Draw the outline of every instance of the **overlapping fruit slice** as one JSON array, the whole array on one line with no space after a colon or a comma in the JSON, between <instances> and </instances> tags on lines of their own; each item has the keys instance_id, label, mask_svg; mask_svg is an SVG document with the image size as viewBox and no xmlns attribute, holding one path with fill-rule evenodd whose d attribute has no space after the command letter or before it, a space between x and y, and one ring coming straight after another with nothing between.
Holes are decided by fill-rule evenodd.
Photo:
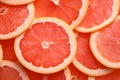
<instances>
[{"instance_id":1,"label":"overlapping fruit slice","mask_svg":"<svg viewBox=\"0 0 120 80\"><path fill-rule=\"evenodd\" d=\"M88 80L88 75L83 73L84 72L80 72L72 63L67 67L69 67L71 74L71 80Z\"/></svg>"},{"instance_id":2,"label":"overlapping fruit slice","mask_svg":"<svg viewBox=\"0 0 120 80\"><path fill-rule=\"evenodd\" d=\"M25 71L19 66L13 62L12 61L4 60L3 60L1 65L0 66L0 80L29 80L29 78Z\"/></svg>"},{"instance_id":3,"label":"overlapping fruit slice","mask_svg":"<svg viewBox=\"0 0 120 80\"><path fill-rule=\"evenodd\" d=\"M77 69L88 75L93 76L99 76L107 74L111 72L113 70L111 69L110 69L104 66L99 62L96 60L91 51L90 48L89 44L90 34L78 33L80 32L78 32L76 40L77 40L77 53L74 60L73 59L73 63Z\"/></svg>"},{"instance_id":4,"label":"overlapping fruit slice","mask_svg":"<svg viewBox=\"0 0 120 80\"><path fill-rule=\"evenodd\" d=\"M0 2L10 5L21 5L30 3L34 1L35 0L0 0Z\"/></svg>"},{"instance_id":5,"label":"overlapping fruit slice","mask_svg":"<svg viewBox=\"0 0 120 80\"><path fill-rule=\"evenodd\" d=\"M120 69L117 69L111 73L104 76L94 77L89 77L88 80L120 80Z\"/></svg>"},{"instance_id":6,"label":"overlapping fruit slice","mask_svg":"<svg viewBox=\"0 0 120 80\"><path fill-rule=\"evenodd\" d=\"M114 22L109 25L105 28L96 32L91 34L90 41L90 43L91 49L94 55L97 59L99 61L106 66L110 67L111 68L120 68L120 16L118 16Z\"/></svg>"},{"instance_id":7,"label":"overlapping fruit slice","mask_svg":"<svg viewBox=\"0 0 120 80\"><path fill-rule=\"evenodd\" d=\"M47 17L42 17L44 18L39 18L35 20L29 29L23 34L15 39L15 45L14 47L16 55L19 61L26 67L31 70L35 72L42 73L53 73L61 70L68 66L72 61L76 53L76 42L74 34L72 30L70 29L68 24L61 20L57 18Z\"/></svg>"},{"instance_id":8,"label":"overlapping fruit slice","mask_svg":"<svg viewBox=\"0 0 120 80\"><path fill-rule=\"evenodd\" d=\"M71 28L75 28L83 19L85 16L88 6L88 0L35 0L34 4L35 4L36 17L38 18L39 17L56 17L61 19L65 21L72 26L71 27Z\"/></svg>"},{"instance_id":9,"label":"overlapping fruit slice","mask_svg":"<svg viewBox=\"0 0 120 80\"><path fill-rule=\"evenodd\" d=\"M21 34L22 33L29 27L32 22L34 18L34 13L35 13L34 9L34 5L32 3L24 5L16 6L12 6L4 4L0 2L0 39L7 39L15 37Z\"/></svg>"},{"instance_id":10,"label":"overlapping fruit slice","mask_svg":"<svg viewBox=\"0 0 120 80\"><path fill-rule=\"evenodd\" d=\"M71 80L71 74L69 68L68 67L58 72L50 74L42 74L31 71L25 68L25 70L28 75L30 79L31 80Z\"/></svg>"},{"instance_id":11,"label":"overlapping fruit slice","mask_svg":"<svg viewBox=\"0 0 120 80\"><path fill-rule=\"evenodd\" d=\"M105 27L106 27L106 25L110 24L117 16L119 12L119 10L120 0L89 0L89 7L87 11L86 15L84 19L76 29L77 31L86 33L87 32L93 32L101 29Z\"/></svg>"},{"instance_id":12,"label":"overlapping fruit slice","mask_svg":"<svg viewBox=\"0 0 120 80\"><path fill-rule=\"evenodd\" d=\"M43 74L42 79L43 80L71 80L71 74L69 68L65 68L65 69L55 73L51 74Z\"/></svg>"}]
</instances>

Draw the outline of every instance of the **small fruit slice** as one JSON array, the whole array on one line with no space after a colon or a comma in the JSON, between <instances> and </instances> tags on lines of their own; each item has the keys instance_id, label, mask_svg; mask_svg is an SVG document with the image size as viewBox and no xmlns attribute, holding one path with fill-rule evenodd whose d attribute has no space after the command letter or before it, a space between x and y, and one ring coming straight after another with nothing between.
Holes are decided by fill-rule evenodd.
<instances>
[{"instance_id":1,"label":"small fruit slice","mask_svg":"<svg viewBox=\"0 0 120 80\"><path fill-rule=\"evenodd\" d=\"M0 2L5 3L3 4L14 5L19 5L28 4L34 1L35 0L0 0Z\"/></svg>"},{"instance_id":2,"label":"small fruit slice","mask_svg":"<svg viewBox=\"0 0 120 80\"><path fill-rule=\"evenodd\" d=\"M74 58L73 63L77 69L86 74L92 76L98 76L105 75L111 72L113 70L111 69L106 67L101 64L101 63L96 60L96 59L93 55L90 49L89 43L90 35L89 33L84 34L86 33L79 33L79 31L76 39L77 41L77 50L75 60Z\"/></svg>"},{"instance_id":3,"label":"small fruit slice","mask_svg":"<svg viewBox=\"0 0 120 80\"><path fill-rule=\"evenodd\" d=\"M87 11L88 5L88 0L35 0L34 4L35 4L36 17L38 18L41 17L54 17L59 18L63 20L69 24L70 24L72 29L76 27L77 27L77 26L83 19L84 18Z\"/></svg>"},{"instance_id":4,"label":"small fruit slice","mask_svg":"<svg viewBox=\"0 0 120 80\"><path fill-rule=\"evenodd\" d=\"M34 18L34 11L35 13L34 9L34 5L32 4L33 3L24 5L16 6L12 6L4 4L0 2L0 28L1 26L0 31L0 39L9 39L17 36L24 32L30 25L32 22Z\"/></svg>"},{"instance_id":5,"label":"small fruit slice","mask_svg":"<svg viewBox=\"0 0 120 80\"><path fill-rule=\"evenodd\" d=\"M111 73L104 76L94 77L89 77L88 80L120 80L120 69L118 69L116 70Z\"/></svg>"},{"instance_id":6,"label":"small fruit slice","mask_svg":"<svg viewBox=\"0 0 120 80\"><path fill-rule=\"evenodd\" d=\"M114 22L109 25L105 28L96 32L92 33L90 39L90 46L93 53L97 60L102 63L102 64L111 68L120 68L120 25L119 27L120 23L120 16L118 16Z\"/></svg>"},{"instance_id":7,"label":"small fruit slice","mask_svg":"<svg viewBox=\"0 0 120 80\"><path fill-rule=\"evenodd\" d=\"M71 63L68 67L69 67L71 73L71 77L72 76L70 80L88 80L88 75L81 72Z\"/></svg>"},{"instance_id":8,"label":"small fruit slice","mask_svg":"<svg viewBox=\"0 0 120 80\"><path fill-rule=\"evenodd\" d=\"M3 60L1 65L0 68L0 80L29 80L28 76L24 70L19 66L13 62L12 61L4 60Z\"/></svg>"},{"instance_id":9,"label":"small fruit slice","mask_svg":"<svg viewBox=\"0 0 120 80\"><path fill-rule=\"evenodd\" d=\"M86 15L84 19L76 29L77 31L86 33L89 32L93 32L101 29L105 27L106 27L106 25L110 24L117 16L119 12L119 10L120 0L89 0L89 7Z\"/></svg>"},{"instance_id":10,"label":"small fruit slice","mask_svg":"<svg viewBox=\"0 0 120 80\"><path fill-rule=\"evenodd\" d=\"M74 34L72 30L70 29L68 24L61 20L57 18L47 17L42 17L37 19L36 19L28 30L23 34L15 39L15 47L14 45L16 55L19 61L27 68L35 72L42 73L47 73L45 74L57 72L63 69L69 65L72 61L75 55L76 51L76 42Z\"/></svg>"}]
</instances>

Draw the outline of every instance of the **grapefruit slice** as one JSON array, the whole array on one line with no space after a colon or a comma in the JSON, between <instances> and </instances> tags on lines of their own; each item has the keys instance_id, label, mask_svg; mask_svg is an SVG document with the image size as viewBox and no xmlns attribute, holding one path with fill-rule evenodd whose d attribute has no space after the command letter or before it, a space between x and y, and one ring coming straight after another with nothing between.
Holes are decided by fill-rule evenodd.
<instances>
[{"instance_id":1,"label":"grapefruit slice","mask_svg":"<svg viewBox=\"0 0 120 80\"><path fill-rule=\"evenodd\" d=\"M3 4L14 5L21 5L30 3L34 1L35 0L0 0L0 2L5 3Z\"/></svg>"},{"instance_id":2,"label":"grapefruit slice","mask_svg":"<svg viewBox=\"0 0 120 80\"><path fill-rule=\"evenodd\" d=\"M120 0L89 0L89 6L88 10L84 19L76 29L77 31L86 33L89 32L93 32L101 29L105 27L106 27L106 25L110 24L117 16L119 12L119 10Z\"/></svg>"},{"instance_id":3,"label":"grapefruit slice","mask_svg":"<svg viewBox=\"0 0 120 80\"><path fill-rule=\"evenodd\" d=\"M40 73L53 73L61 70L68 66L72 61L75 55L76 51L76 42L74 34L72 30L70 29L68 24L61 20L57 18L47 17L43 17L36 19L28 30L23 34L15 39L15 47L14 45L16 55L19 61L27 68L33 71Z\"/></svg>"},{"instance_id":4,"label":"grapefruit slice","mask_svg":"<svg viewBox=\"0 0 120 80\"><path fill-rule=\"evenodd\" d=\"M71 80L71 74L69 68L68 67L58 72L50 74L42 74L31 71L26 68L24 69L28 75L30 79L31 80Z\"/></svg>"},{"instance_id":5,"label":"grapefruit slice","mask_svg":"<svg viewBox=\"0 0 120 80\"><path fill-rule=\"evenodd\" d=\"M70 80L88 80L88 75L83 73L84 72L80 72L72 63L68 66L69 68L71 73L71 77L72 76Z\"/></svg>"},{"instance_id":6,"label":"grapefruit slice","mask_svg":"<svg viewBox=\"0 0 120 80\"><path fill-rule=\"evenodd\" d=\"M6 40L0 40L0 44L2 45L3 54L3 58L4 60L8 60L13 61L13 62L18 61L15 54L14 49L14 38Z\"/></svg>"},{"instance_id":7,"label":"grapefruit slice","mask_svg":"<svg viewBox=\"0 0 120 80\"><path fill-rule=\"evenodd\" d=\"M0 39L7 39L15 37L24 32L29 26L32 22L34 18L34 11L35 13L34 9L34 5L32 3L30 4L18 6L12 6L1 3L0 4L0 28L1 26L0 31Z\"/></svg>"},{"instance_id":8,"label":"grapefruit slice","mask_svg":"<svg viewBox=\"0 0 120 80\"><path fill-rule=\"evenodd\" d=\"M120 80L120 69L118 69L113 72L104 76L94 77L89 77L88 80Z\"/></svg>"},{"instance_id":9,"label":"grapefruit slice","mask_svg":"<svg viewBox=\"0 0 120 80\"><path fill-rule=\"evenodd\" d=\"M42 80L71 80L71 74L69 68L65 68L65 69L55 73L51 74L43 74Z\"/></svg>"},{"instance_id":10,"label":"grapefruit slice","mask_svg":"<svg viewBox=\"0 0 120 80\"><path fill-rule=\"evenodd\" d=\"M118 16L114 22L109 25L105 28L96 32L92 33L90 39L90 46L92 51L94 55L97 59L97 60L103 64L104 65L111 68L120 68L120 25L119 27L120 23L120 16Z\"/></svg>"},{"instance_id":11,"label":"grapefruit slice","mask_svg":"<svg viewBox=\"0 0 120 80\"><path fill-rule=\"evenodd\" d=\"M76 39L77 41L77 50L76 54L77 52L75 59L74 58L73 63L77 69L86 74L92 76L98 76L105 75L111 72L113 70L111 69L110 69L104 66L99 62L98 62L94 56L93 55L90 49L89 44L90 34L86 33L87 34L83 33L79 33L79 31Z\"/></svg>"},{"instance_id":12,"label":"grapefruit slice","mask_svg":"<svg viewBox=\"0 0 120 80\"><path fill-rule=\"evenodd\" d=\"M87 11L88 5L88 0L35 0L34 4L35 4L36 17L38 18L39 17L55 17L59 18L63 20L69 24L70 24L72 29L76 27L83 19L84 18Z\"/></svg>"},{"instance_id":13,"label":"grapefruit slice","mask_svg":"<svg viewBox=\"0 0 120 80\"><path fill-rule=\"evenodd\" d=\"M3 59L3 52L1 44L0 47L0 65Z\"/></svg>"},{"instance_id":14,"label":"grapefruit slice","mask_svg":"<svg viewBox=\"0 0 120 80\"><path fill-rule=\"evenodd\" d=\"M28 76L27 75L23 69L19 66L13 62L7 60L3 60L2 65L0 67L0 80L29 80Z\"/></svg>"}]
</instances>

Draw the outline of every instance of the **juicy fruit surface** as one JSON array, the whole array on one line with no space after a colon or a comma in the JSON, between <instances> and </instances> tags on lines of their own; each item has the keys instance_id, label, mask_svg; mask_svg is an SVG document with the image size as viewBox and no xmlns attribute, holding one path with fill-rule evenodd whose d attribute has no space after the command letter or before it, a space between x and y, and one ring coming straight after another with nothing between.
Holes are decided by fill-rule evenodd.
<instances>
[{"instance_id":1,"label":"juicy fruit surface","mask_svg":"<svg viewBox=\"0 0 120 80\"><path fill-rule=\"evenodd\" d=\"M2 3L0 3L0 7L1 5L0 10L0 26L3 28L0 28L0 34L7 34L16 30L18 26L22 25L26 18L27 18L28 14L29 13L26 5L20 6L14 6L6 5ZM25 15L20 15L23 14ZM12 18L11 16L12 14Z\"/></svg>"},{"instance_id":2,"label":"juicy fruit surface","mask_svg":"<svg viewBox=\"0 0 120 80\"><path fill-rule=\"evenodd\" d=\"M119 47L120 42L119 27L120 23L119 18L115 18L120 15L118 14L120 4L119 0L27 0L20 3L16 1L12 0L5 0L12 3L5 3L0 0L0 46L1 44L0 51L0 80L57 80L112 80L119 80L120 66L120 58L119 51L120 45ZM55 23L59 20L54 20L52 24L48 18L52 18L61 19L62 22ZM94 39L95 45L89 38L97 33ZM45 18L40 23L34 22L35 20L41 18ZM80 70L77 66L82 66L78 63L82 63L83 65L80 69L84 69L84 71ZM11 37L11 33L15 31L19 32L16 34ZM93 50L98 50L94 52L99 56L98 51L101 56L96 57ZM3 65L4 60L8 60L7 65ZM73 31L78 31L79 34L73 34ZM13 65L8 61L11 61L18 66ZM76 65L75 66L74 59L78 62ZM76 39L78 42L78 46L76 46ZM63 26L67 26L68 28L64 29ZM20 28L21 24L25 28ZM89 69L91 73L86 73ZM33 6L26 7L30 4ZM97 76L95 71L98 70ZM76 47L78 51L76 55ZM22 71L19 67L23 67ZM87 31L91 34L86 34ZM66 25L63 24L67 21ZM28 4L27 1L31 1ZM99 32L93 32L97 30ZM8 35L5 38L4 35ZM108 69L105 72L106 67ZM113 69L117 67L119 69ZM101 75L102 72L105 75ZM66 66L68 69L66 70ZM78 27L75 29L73 28ZM35 7L35 12L34 10Z\"/></svg>"},{"instance_id":3,"label":"juicy fruit surface","mask_svg":"<svg viewBox=\"0 0 120 80\"><path fill-rule=\"evenodd\" d=\"M63 62L63 60L69 56L70 51L70 47L68 35L66 33L63 28L60 27L55 24L47 22L43 23L38 23L34 24L30 30L26 31L26 34L24 34L24 38L21 40L20 44L23 57L29 62L33 62L31 63L36 66L41 66L46 67L55 66Z\"/></svg>"},{"instance_id":4,"label":"juicy fruit surface","mask_svg":"<svg viewBox=\"0 0 120 80\"><path fill-rule=\"evenodd\" d=\"M8 60L3 60L1 65L0 66L0 80L29 80L28 76L21 66L16 63L13 62ZM7 77L6 78L6 76L7 76Z\"/></svg>"},{"instance_id":5,"label":"juicy fruit surface","mask_svg":"<svg viewBox=\"0 0 120 80\"><path fill-rule=\"evenodd\" d=\"M77 18L79 13L79 9L81 8L81 4L82 0L75 0L77 1L71 0L72 1L66 0L37 0L33 3L35 4L36 13L36 17L57 17L65 21L70 24L71 22L72 24L72 20L73 21Z\"/></svg>"},{"instance_id":6,"label":"juicy fruit surface","mask_svg":"<svg viewBox=\"0 0 120 80\"><path fill-rule=\"evenodd\" d=\"M119 42L120 44L120 37L119 39L120 33L119 35L120 31L119 28L120 30L119 24L120 26L120 16L119 19L114 22L105 29L100 31L98 37L97 36L96 41L97 45L96 45L102 56L107 59L111 62L116 62L114 63L120 62L120 54L119 56L120 50L119 52L120 47Z\"/></svg>"},{"instance_id":7,"label":"juicy fruit surface","mask_svg":"<svg viewBox=\"0 0 120 80\"><path fill-rule=\"evenodd\" d=\"M94 69L93 70L100 68L104 68L103 69L107 67L104 66L96 60L96 59L93 55L91 51L89 46L89 42L90 34L86 34L78 33L77 42L78 48L77 46L78 49L77 50L76 59L85 66L90 69Z\"/></svg>"},{"instance_id":8,"label":"juicy fruit surface","mask_svg":"<svg viewBox=\"0 0 120 80\"><path fill-rule=\"evenodd\" d=\"M36 72L41 73L51 73L56 72L64 68L71 63L73 58L74 58L76 51L76 41L72 30L70 28L69 30L69 25L63 21L57 18L45 17L41 18L39 18L35 20L29 29L22 35L17 38L16 37L15 43L15 47L14 47L16 54L17 57L22 64L29 69ZM30 66L32 67L29 67Z\"/></svg>"},{"instance_id":9,"label":"juicy fruit surface","mask_svg":"<svg viewBox=\"0 0 120 80\"><path fill-rule=\"evenodd\" d=\"M71 80L88 80L88 75L87 75L82 72L80 72L72 63L68 66L70 69L70 70L72 77L71 75Z\"/></svg>"},{"instance_id":10,"label":"juicy fruit surface","mask_svg":"<svg viewBox=\"0 0 120 80\"><path fill-rule=\"evenodd\" d=\"M94 55L97 59L99 61L106 66L110 67L111 68L120 68L120 61L119 57L120 59L119 51L120 47L119 42L119 31L120 33L119 29L120 27L118 26L120 23L120 17L118 16L114 21L114 22L109 25L105 28L94 33L93 32L90 39L90 43L91 49L92 50Z\"/></svg>"},{"instance_id":11,"label":"juicy fruit surface","mask_svg":"<svg viewBox=\"0 0 120 80\"><path fill-rule=\"evenodd\" d=\"M119 74L120 76L120 69L118 69L109 74L104 76L94 77L91 78L93 79L87 79L90 80L119 80L120 78Z\"/></svg>"},{"instance_id":12,"label":"juicy fruit surface","mask_svg":"<svg viewBox=\"0 0 120 80\"><path fill-rule=\"evenodd\" d=\"M85 18L81 24L79 25L82 26L83 26L87 28L93 27L93 26L101 24L101 23L111 16L112 12L112 7L111 7L113 4L113 0L106 0L108 1L102 0L89 0L89 6L88 11ZM102 7L101 5L102 3Z\"/></svg>"},{"instance_id":13,"label":"juicy fruit surface","mask_svg":"<svg viewBox=\"0 0 120 80\"><path fill-rule=\"evenodd\" d=\"M76 27L76 30L80 32L87 33L94 32L106 27L106 26L112 22L116 18L119 13L119 0L106 0L108 1L104 0L89 0L89 5L87 6L89 6L85 17L81 23L80 23L78 27Z\"/></svg>"},{"instance_id":14,"label":"juicy fruit surface","mask_svg":"<svg viewBox=\"0 0 120 80\"><path fill-rule=\"evenodd\" d=\"M14 80L23 80L21 76L20 76L18 71L17 71L13 68L10 67L6 65L7 66L0 67L0 80L11 80L9 79ZM7 74L7 78L6 76Z\"/></svg>"}]
</instances>

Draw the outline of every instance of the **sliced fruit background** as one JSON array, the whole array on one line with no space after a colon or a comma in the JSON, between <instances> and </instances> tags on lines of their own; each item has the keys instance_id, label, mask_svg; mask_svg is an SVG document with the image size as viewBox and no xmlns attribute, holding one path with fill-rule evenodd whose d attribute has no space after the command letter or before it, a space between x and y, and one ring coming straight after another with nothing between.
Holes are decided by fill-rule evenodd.
<instances>
[{"instance_id":1,"label":"sliced fruit background","mask_svg":"<svg viewBox=\"0 0 120 80\"><path fill-rule=\"evenodd\" d=\"M20 0L22 1L16 0L0 0L0 57L0 80L80 80L120 80L120 25L120 0ZM40 40L44 39L49 40L47 38L48 36L44 33L48 31L49 39L59 40L65 42L60 44L55 45L54 51L49 52L48 50L49 54L45 56L39 55L37 51L41 51L40 49L32 50L41 45ZM71 60L62 59L62 63L66 61L63 65L56 69L52 68L53 66L49 66L50 68L48 71L47 68L48 66L42 70L40 72L38 67L36 70L31 70L29 64L35 63L37 66L41 65L41 67L46 67L40 64L40 60L44 61L46 56L46 61L48 65L52 62L54 66L58 65L55 64L61 60L61 56L57 57L60 52L64 54L69 54L73 56L69 59ZM26 52L18 50L15 46L20 46L15 42L18 42L20 35L23 42L20 42L21 45L20 49L24 50L29 49L25 51L29 52L27 55L28 60L26 60L27 64L16 54L20 54L24 53L26 56ZM36 31L32 30L31 26L36 26L32 24L34 24L40 17L46 20L41 23L43 28L34 28ZM51 24L47 24L47 27L45 27L45 21L49 22L50 19L57 18L52 22L59 22L55 25ZM63 30L68 30L67 35L63 32L61 28L54 29L55 26L64 27L68 28ZM22 39L24 34L31 38L25 40ZM48 48L48 44L44 43L43 42L44 48ZM73 44L64 45L68 41ZM37 46L35 45L31 48L30 46L36 42ZM45 54L46 49L40 53ZM37 54L35 59L33 60L34 54ZM69 36L73 36L68 39L65 38ZM39 56L43 56L42 60ZM61 22L57 21L58 18ZM50 26L53 28L49 29L49 27ZM41 33L37 37L38 33ZM45 72L41 72L45 70ZM32 39L35 38L36 40ZM41 25L38 26L41 27Z\"/></svg>"}]
</instances>

